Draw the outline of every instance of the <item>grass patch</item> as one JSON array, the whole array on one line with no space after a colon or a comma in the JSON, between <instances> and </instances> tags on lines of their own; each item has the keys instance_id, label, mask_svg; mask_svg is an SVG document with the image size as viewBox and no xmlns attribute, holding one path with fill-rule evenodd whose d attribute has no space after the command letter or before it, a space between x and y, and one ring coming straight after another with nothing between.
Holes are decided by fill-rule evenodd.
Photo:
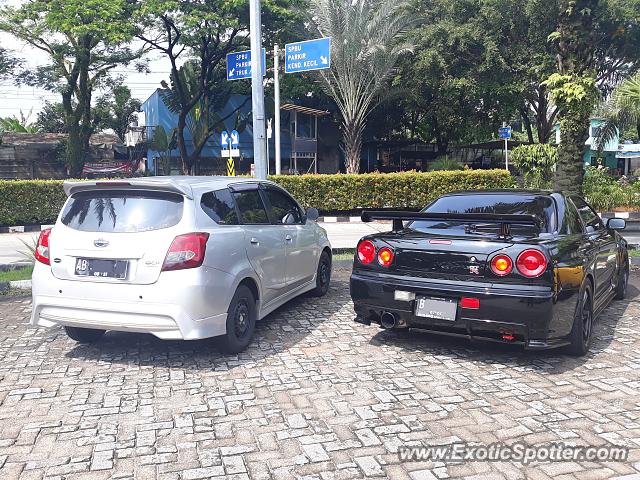
<instances>
[{"instance_id":1,"label":"grass patch","mask_svg":"<svg viewBox=\"0 0 640 480\"><path fill-rule=\"evenodd\" d=\"M629 256L632 257L640 257L640 249L629 249L628 252Z\"/></svg>"},{"instance_id":2,"label":"grass patch","mask_svg":"<svg viewBox=\"0 0 640 480\"><path fill-rule=\"evenodd\" d=\"M33 266L32 266L6 271L0 271L0 282L8 282L13 281L26 280L31 279L32 274L33 270Z\"/></svg>"},{"instance_id":3,"label":"grass patch","mask_svg":"<svg viewBox=\"0 0 640 480\"><path fill-rule=\"evenodd\" d=\"M354 256L354 254L352 253L338 253L333 255L333 260L353 260Z\"/></svg>"}]
</instances>

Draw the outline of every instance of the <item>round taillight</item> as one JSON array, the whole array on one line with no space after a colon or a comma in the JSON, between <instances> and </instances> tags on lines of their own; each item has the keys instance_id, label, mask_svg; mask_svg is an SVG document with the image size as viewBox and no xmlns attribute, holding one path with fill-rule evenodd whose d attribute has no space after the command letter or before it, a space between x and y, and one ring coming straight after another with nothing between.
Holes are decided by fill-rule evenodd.
<instances>
[{"instance_id":1,"label":"round taillight","mask_svg":"<svg viewBox=\"0 0 640 480\"><path fill-rule=\"evenodd\" d=\"M491 269L493 273L499 276L503 276L507 275L512 271L513 267L513 263L510 257L506 255L500 255L495 256L491 262Z\"/></svg>"},{"instance_id":2,"label":"round taillight","mask_svg":"<svg viewBox=\"0 0 640 480\"><path fill-rule=\"evenodd\" d=\"M526 250L519 254L516 261L517 270L524 276L530 278L538 277L544 273L547 267L547 260L545 255L541 251L533 249Z\"/></svg>"},{"instance_id":3,"label":"round taillight","mask_svg":"<svg viewBox=\"0 0 640 480\"><path fill-rule=\"evenodd\" d=\"M357 255L358 259L361 263L366 265L370 264L374 261L375 257L375 247L373 243L369 240L365 240L360 242L357 248Z\"/></svg>"},{"instance_id":4,"label":"round taillight","mask_svg":"<svg viewBox=\"0 0 640 480\"><path fill-rule=\"evenodd\" d=\"M380 249L378 253L377 258L379 264L384 267L388 267L393 262L394 256L393 251L390 249L385 247Z\"/></svg>"}]
</instances>

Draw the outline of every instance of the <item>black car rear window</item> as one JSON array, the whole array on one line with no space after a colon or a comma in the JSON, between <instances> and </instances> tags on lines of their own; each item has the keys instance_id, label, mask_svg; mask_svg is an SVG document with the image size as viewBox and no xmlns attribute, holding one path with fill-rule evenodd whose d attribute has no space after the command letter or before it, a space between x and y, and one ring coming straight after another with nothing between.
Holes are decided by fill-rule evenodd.
<instances>
[{"instance_id":1,"label":"black car rear window","mask_svg":"<svg viewBox=\"0 0 640 480\"><path fill-rule=\"evenodd\" d=\"M173 226L180 222L183 214L183 199L181 195L168 192L161 192L125 190L97 190L75 193L69 200L65 206L61 218L63 224L75 230L91 232L112 232L116 233L129 232L133 233L163 229Z\"/></svg>"},{"instance_id":2,"label":"black car rear window","mask_svg":"<svg viewBox=\"0 0 640 480\"><path fill-rule=\"evenodd\" d=\"M436 213L478 213L501 214L525 214L534 215L542 221L542 232L554 232L557 224L557 216L555 203L551 196L518 194L470 194L468 195L455 195L442 197L423 210L423 212ZM416 221L407 226L415 230L430 232L440 230L450 234L467 234L471 233L467 223L441 220L437 221ZM513 226L511 231L515 234L524 234L531 233L532 228L525 226ZM499 231L499 225L483 225L478 231L490 233L494 230Z\"/></svg>"}]
</instances>

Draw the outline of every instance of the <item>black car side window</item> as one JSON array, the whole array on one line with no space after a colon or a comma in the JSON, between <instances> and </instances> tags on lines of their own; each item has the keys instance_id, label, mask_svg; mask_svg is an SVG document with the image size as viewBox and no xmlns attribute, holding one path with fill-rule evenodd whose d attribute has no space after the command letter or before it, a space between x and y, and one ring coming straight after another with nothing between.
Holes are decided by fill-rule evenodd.
<instances>
[{"instance_id":1,"label":"black car side window","mask_svg":"<svg viewBox=\"0 0 640 480\"><path fill-rule=\"evenodd\" d=\"M302 214L296 202L288 195L281 191L271 188L265 190L266 195L271 206L271 210L273 221L277 224L302 224Z\"/></svg>"},{"instance_id":2,"label":"black car side window","mask_svg":"<svg viewBox=\"0 0 640 480\"><path fill-rule=\"evenodd\" d=\"M263 201L258 190L247 190L234 193L234 197L240 211L242 223L245 224L270 224Z\"/></svg>"},{"instance_id":3,"label":"black car side window","mask_svg":"<svg viewBox=\"0 0 640 480\"><path fill-rule=\"evenodd\" d=\"M205 214L218 224L225 225L237 225L239 223L235 207L235 203L230 191L227 188L203 194L201 198L201 207Z\"/></svg>"},{"instance_id":4,"label":"black car side window","mask_svg":"<svg viewBox=\"0 0 640 480\"><path fill-rule=\"evenodd\" d=\"M578 234L583 233L583 228L576 208L572 202L569 200L565 202L565 222L566 234Z\"/></svg>"},{"instance_id":5,"label":"black car side window","mask_svg":"<svg viewBox=\"0 0 640 480\"><path fill-rule=\"evenodd\" d=\"M582 198L578 197L570 197L576 207L579 215L584 225L586 233L592 233L605 228L600 218L597 214Z\"/></svg>"}]
</instances>

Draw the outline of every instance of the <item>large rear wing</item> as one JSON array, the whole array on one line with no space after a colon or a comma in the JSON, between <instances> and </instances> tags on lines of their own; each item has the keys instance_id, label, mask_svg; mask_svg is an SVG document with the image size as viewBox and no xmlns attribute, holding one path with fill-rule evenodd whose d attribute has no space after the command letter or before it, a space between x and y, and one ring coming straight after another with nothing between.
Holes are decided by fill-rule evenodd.
<instances>
[{"instance_id":1,"label":"large rear wing","mask_svg":"<svg viewBox=\"0 0 640 480\"><path fill-rule=\"evenodd\" d=\"M404 228L403 221L418 221L422 220L431 221L455 221L471 225L482 224L493 224L500 225L500 236L507 238L511 236L511 226L514 225L534 227L539 234L542 228L540 219L534 215L522 214L466 213L439 213L417 212L362 210L361 218L363 222L370 222L374 220L393 220L393 230L398 231Z\"/></svg>"}]
</instances>

